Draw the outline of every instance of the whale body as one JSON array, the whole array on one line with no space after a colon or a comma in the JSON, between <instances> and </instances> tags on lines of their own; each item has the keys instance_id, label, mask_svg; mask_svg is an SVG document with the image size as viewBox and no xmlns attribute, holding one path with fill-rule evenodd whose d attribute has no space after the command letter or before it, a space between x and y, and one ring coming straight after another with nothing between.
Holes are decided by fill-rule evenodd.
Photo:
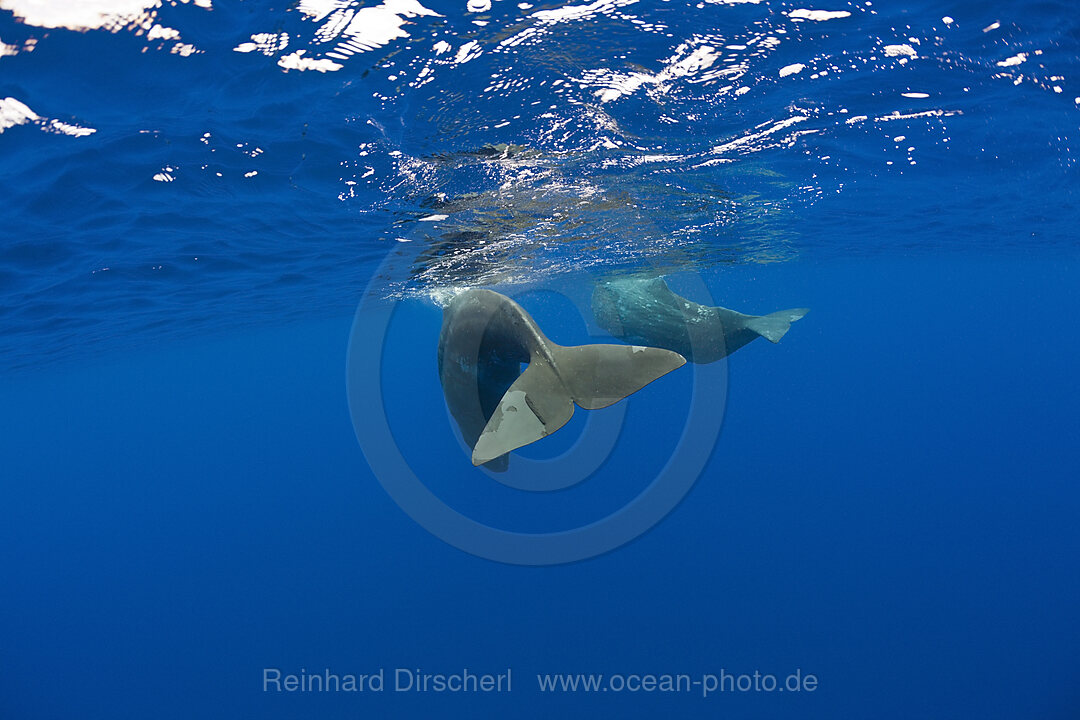
<instances>
[{"instance_id":1,"label":"whale body","mask_svg":"<svg viewBox=\"0 0 1080 720\"><path fill-rule=\"evenodd\" d=\"M472 451L472 464L498 471L507 469L507 453L555 432L572 417L575 404L588 410L607 407L684 364L686 359L674 351L650 347L602 344L564 347L549 340L522 306L500 293L483 289L471 289L456 294L445 307L438 348L439 375L449 409Z\"/></svg>"},{"instance_id":2,"label":"whale body","mask_svg":"<svg viewBox=\"0 0 1080 720\"><path fill-rule=\"evenodd\" d=\"M669 349L696 363L709 363L727 356L760 336L776 344L790 328L791 324L804 316L810 310L802 308L779 311L763 316L746 315L726 308L705 306L688 300L672 292L662 278L622 278L598 283L592 297L592 309L597 323L615 337L624 341Z\"/></svg>"}]
</instances>

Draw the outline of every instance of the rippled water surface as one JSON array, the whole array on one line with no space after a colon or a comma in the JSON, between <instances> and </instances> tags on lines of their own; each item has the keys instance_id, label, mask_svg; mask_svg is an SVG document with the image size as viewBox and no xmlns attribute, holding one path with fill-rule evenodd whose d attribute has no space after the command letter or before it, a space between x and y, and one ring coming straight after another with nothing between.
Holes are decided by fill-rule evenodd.
<instances>
[{"instance_id":1,"label":"rippled water surface","mask_svg":"<svg viewBox=\"0 0 1080 720\"><path fill-rule=\"evenodd\" d=\"M0 718L1080 718L1080 20L1073 2L844 0L0 0ZM727 362L688 364L647 385L626 401L579 411L551 436L516 451L498 478L472 466L437 367L442 304L454 289L484 285L516 297L551 339L564 345L613 341L600 326L632 342L682 317L722 317L660 293L663 281L690 301L798 320L777 344L753 341ZM814 692L544 692L537 674L815 675ZM514 672L508 694L392 692L396 668L429 673ZM387 692L323 693L267 690L264 672L386 674ZM514 374L520 355L493 348L499 380ZM777 340L786 327L759 317L754 327Z\"/></svg>"},{"instance_id":2,"label":"rippled water surface","mask_svg":"<svg viewBox=\"0 0 1080 720\"><path fill-rule=\"evenodd\" d=\"M1065 3L970 3L949 5L836 2L824 7L782 2L458 2L303 0L297 4L188 2L0 0L0 229L0 356L10 365L69 355L97 342L145 342L168 334L348 307L386 252L404 253L411 268L406 280L386 284L386 294L424 293L445 286L533 282L576 273L701 270L733 263L778 263L809 257L938 252L1045 252L1076 247L1077 48L1079 28Z\"/></svg>"}]
</instances>

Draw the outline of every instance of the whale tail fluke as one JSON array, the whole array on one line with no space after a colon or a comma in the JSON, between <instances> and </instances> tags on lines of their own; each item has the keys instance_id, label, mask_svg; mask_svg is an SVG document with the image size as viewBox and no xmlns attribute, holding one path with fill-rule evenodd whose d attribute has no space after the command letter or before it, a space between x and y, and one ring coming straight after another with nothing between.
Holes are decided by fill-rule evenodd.
<instances>
[{"instance_id":1,"label":"whale tail fluke","mask_svg":"<svg viewBox=\"0 0 1080 720\"><path fill-rule=\"evenodd\" d=\"M773 343L778 343L790 328L792 322L799 320L810 311L806 308L796 308L772 313L764 316L752 317L745 322L746 327Z\"/></svg>"},{"instance_id":2,"label":"whale tail fluke","mask_svg":"<svg viewBox=\"0 0 1080 720\"><path fill-rule=\"evenodd\" d=\"M560 375L572 395L574 402L582 408L590 410L607 407L639 390L651 382L685 364L685 358L676 352L659 348L608 344L596 344L582 346L557 348L553 353Z\"/></svg>"},{"instance_id":3,"label":"whale tail fluke","mask_svg":"<svg viewBox=\"0 0 1080 720\"><path fill-rule=\"evenodd\" d=\"M472 463L478 466L549 435L565 425L573 415L575 403L586 410L610 406L685 363L685 358L672 351L647 347L603 344L572 347L562 347L551 343L547 346L551 361L535 359L506 391L477 441L472 454Z\"/></svg>"}]
</instances>

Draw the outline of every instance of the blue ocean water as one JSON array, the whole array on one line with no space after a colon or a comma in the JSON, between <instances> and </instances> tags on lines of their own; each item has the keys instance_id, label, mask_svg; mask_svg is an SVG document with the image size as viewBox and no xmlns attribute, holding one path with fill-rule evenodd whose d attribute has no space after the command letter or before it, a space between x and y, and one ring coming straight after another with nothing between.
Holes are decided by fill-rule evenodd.
<instances>
[{"instance_id":1,"label":"blue ocean water","mask_svg":"<svg viewBox=\"0 0 1080 720\"><path fill-rule=\"evenodd\" d=\"M1067 2L489 2L302 0L298 3L128 0L0 0L0 568L0 717L880 717L1075 718L1080 710L1080 490L1080 384L1075 369L1080 237L1077 220L1080 25ZM460 287L490 287L515 297L563 345L602 341L587 299L594 282L644 273L663 276L690 298L755 314L798 306L812 309L776 346L758 340L720 364L680 368L608 410L579 411L563 430L515 454L505 478L472 468L444 402L435 359L443 301ZM688 492L652 526L603 554L565 534L578 561L493 562L517 536L466 552L447 540L449 524L418 522L403 490L404 467L449 508L485 527L525 534L569 533L634 506L671 467ZM396 677L463 674L510 675L509 691L396 690ZM361 692L280 688L273 677L383 676ZM540 687L555 676L597 678L596 690ZM583 481L549 493L507 487L522 476L529 482ZM687 689L642 688L644 678L686 677Z\"/></svg>"}]
</instances>

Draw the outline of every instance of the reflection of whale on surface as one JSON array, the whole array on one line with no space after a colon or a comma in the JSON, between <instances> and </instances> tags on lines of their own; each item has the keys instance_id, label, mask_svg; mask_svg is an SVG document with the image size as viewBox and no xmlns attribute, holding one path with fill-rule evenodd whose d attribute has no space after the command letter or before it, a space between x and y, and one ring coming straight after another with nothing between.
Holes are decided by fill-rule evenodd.
<instances>
[{"instance_id":1,"label":"reflection of whale on surface","mask_svg":"<svg viewBox=\"0 0 1080 720\"><path fill-rule=\"evenodd\" d=\"M486 464L490 470L506 470L508 459L505 454L555 432L571 418L576 404L585 409L605 408L684 364L686 360L675 352L657 348L617 345L560 346L547 339L527 312L512 299L490 290L477 289L460 292L446 305L438 349L438 363L441 383L450 410L472 452L473 465ZM520 364L529 363L523 373Z\"/></svg>"},{"instance_id":2,"label":"reflection of whale on surface","mask_svg":"<svg viewBox=\"0 0 1080 720\"><path fill-rule=\"evenodd\" d=\"M599 283L594 291L592 305L596 322L614 336L624 341L669 349L679 353L692 362L707 363L725 357L758 337L777 343L790 328L790 324L804 316L809 309L801 308L781 311L762 316L746 315L720 307L710 307L694 303L673 293L662 278L643 279L626 278Z\"/></svg>"},{"instance_id":3,"label":"reflection of whale on surface","mask_svg":"<svg viewBox=\"0 0 1080 720\"><path fill-rule=\"evenodd\" d=\"M488 160L533 159L541 156L541 152L537 149L515 144L498 143L485 145L475 150L465 151L459 154Z\"/></svg>"}]
</instances>

